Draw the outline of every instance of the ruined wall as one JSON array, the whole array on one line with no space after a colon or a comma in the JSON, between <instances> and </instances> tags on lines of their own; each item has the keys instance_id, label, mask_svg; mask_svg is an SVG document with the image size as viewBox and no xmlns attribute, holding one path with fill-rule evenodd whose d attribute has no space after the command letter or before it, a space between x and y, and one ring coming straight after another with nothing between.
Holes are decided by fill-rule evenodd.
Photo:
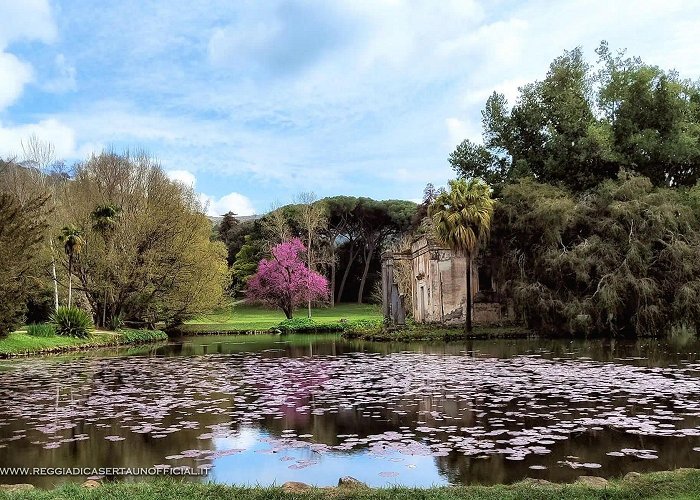
<instances>
[{"instance_id":1,"label":"ruined wall","mask_svg":"<svg viewBox=\"0 0 700 500\"><path fill-rule=\"evenodd\" d=\"M413 270L415 278L413 292L413 317L418 322L447 322L464 318L464 299L466 295L466 259L462 257L454 257L452 252L429 244L425 238L421 238L414 242L412 249L413 265ZM478 284L476 278L476 274L473 268L472 277L473 292L476 293Z\"/></svg>"},{"instance_id":2,"label":"ruined wall","mask_svg":"<svg viewBox=\"0 0 700 500\"><path fill-rule=\"evenodd\" d=\"M384 317L396 324L402 324L405 316L403 303L412 308L412 316L417 323L440 323L452 325L465 323L466 272L467 264L465 257L455 257L452 252L429 242L424 236L413 241L410 250L396 253L389 251L382 254L382 285ZM471 275L473 299L473 323L477 325L493 325L507 321L513 314L506 311L497 300L498 295L493 290L492 273L488 272L489 268L482 269L484 293L479 294L479 269L475 263L472 267ZM404 300L396 285L395 268L397 263L410 265L411 301Z\"/></svg>"},{"instance_id":3,"label":"ruined wall","mask_svg":"<svg viewBox=\"0 0 700 500\"><path fill-rule=\"evenodd\" d=\"M414 242L411 249L414 280L412 289L413 301L413 317L416 322L427 323L461 324L465 321L466 273L466 259L462 257L455 257L452 252L430 244L424 236ZM483 303L475 302L473 310L472 323L486 325L499 323L505 320L500 303ZM479 291L478 268L473 264L471 276L473 298Z\"/></svg>"}]
</instances>

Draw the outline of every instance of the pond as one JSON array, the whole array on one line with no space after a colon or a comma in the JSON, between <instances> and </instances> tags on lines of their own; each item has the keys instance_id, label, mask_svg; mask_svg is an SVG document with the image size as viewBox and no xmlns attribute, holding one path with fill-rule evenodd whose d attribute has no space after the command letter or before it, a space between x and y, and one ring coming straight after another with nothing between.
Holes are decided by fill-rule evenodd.
<instances>
[{"instance_id":1,"label":"pond","mask_svg":"<svg viewBox=\"0 0 700 500\"><path fill-rule=\"evenodd\" d=\"M210 468L208 476L190 479L262 486L293 480L323 486L332 485L347 474L374 486L508 483L530 477L569 482L581 475L615 477L630 472L700 466L700 344L692 340L680 346L657 340L628 341L504 340L424 344L391 344L345 341L337 336L214 336L186 338L158 346L0 361L0 467L119 467ZM20 473L0 482L29 482L42 487L86 477L24 476Z\"/></svg>"}]
</instances>

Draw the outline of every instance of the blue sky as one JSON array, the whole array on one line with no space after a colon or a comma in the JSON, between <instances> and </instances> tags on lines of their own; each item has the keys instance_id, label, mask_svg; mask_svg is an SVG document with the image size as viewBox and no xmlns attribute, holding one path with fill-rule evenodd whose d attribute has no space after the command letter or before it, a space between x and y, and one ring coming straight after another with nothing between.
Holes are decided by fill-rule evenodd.
<instances>
[{"instance_id":1,"label":"blue sky","mask_svg":"<svg viewBox=\"0 0 700 500\"><path fill-rule=\"evenodd\" d=\"M59 157L73 161L105 148L145 149L158 158L172 177L195 185L213 214L232 209L241 214L267 211L273 203L288 203L301 191L313 191L319 196L350 194L382 198L420 199L425 183L444 184L451 175L447 154L464 138L480 139L480 108L494 88L512 99L519 85L543 76L552 58L580 44L593 61L595 48L602 39L663 68L675 68L685 77L698 79L700 70L696 49L700 27L700 2L665 0L458 1L344 0L331 1L131 0L0 0L0 156L21 156L20 141L34 134L53 143Z\"/></svg>"}]
</instances>

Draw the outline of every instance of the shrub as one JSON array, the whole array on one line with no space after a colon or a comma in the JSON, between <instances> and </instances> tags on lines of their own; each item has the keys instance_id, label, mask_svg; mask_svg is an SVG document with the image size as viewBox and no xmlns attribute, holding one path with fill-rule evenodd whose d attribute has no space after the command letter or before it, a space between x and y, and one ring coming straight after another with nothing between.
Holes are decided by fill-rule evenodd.
<instances>
[{"instance_id":1,"label":"shrub","mask_svg":"<svg viewBox=\"0 0 700 500\"><path fill-rule=\"evenodd\" d=\"M32 324L28 325L27 329L27 333L32 336L37 337L52 337L56 335L56 330L53 324L44 323L42 324Z\"/></svg>"},{"instance_id":2,"label":"shrub","mask_svg":"<svg viewBox=\"0 0 700 500\"><path fill-rule=\"evenodd\" d=\"M298 318L288 319L281 322L276 328L277 329L284 333L292 333L339 332L343 331L345 327L343 323L324 323L320 324L315 322L312 318L304 317Z\"/></svg>"},{"instance_id":3,"label":"shrub","mask_svg":"<svg viewBox=\"0 0 700 500\"><path fill-rule=\"evenodd\" d=\"M125 329L120 329L119 332L121 335L121 341L124 343L143 343L163 340L167 340L168 338L167 334L162 331L158 330Z\"/></svg>"},{"instance_id":4,"label":"shrub","mask_svg":"<svg viewBox=\"0 0 700 500\"><path fill-rule=\"evenodd\" d=\"M307 317L288 319L281 322L276 328L285 333L303 333L314 332L317 330L318 326L313 319Z\"/></svg>"},{"instance_id":5,"label":"shrub","mask_svg":"<svg viewBox=\"0 0 700 500\"><path fill-rule=\"evenodd\" d=\"M346 323L343 330L347 333L355 335L365 334L381 332L383 328L383 320L379 319L364 319L360 320L356 320Z\"/></svg>"},{"instance_id":6,"label":"shrub","mask_svg":"<svg viewBox=\"0 0 700 500\"><path fill-rule=\"evenodd\" d=\"M75 307L59 307L51 317L51 322L55 327L56 334L63 336L67 336L79 338L85 338L89 336L93 328L93 324L89 315L84 311Z\"/></svg>"},{"instance_id":7,"label":"shrub","mask_svg":"<svg viewBox=\"0 0 700 500\"><path fill-rule=\"evenodd\" d=\"M109 319L109 326L110 330L114 331L121 330L124 325L123 315L121 314L117 314Z\"/></svg>"}]
</instances>

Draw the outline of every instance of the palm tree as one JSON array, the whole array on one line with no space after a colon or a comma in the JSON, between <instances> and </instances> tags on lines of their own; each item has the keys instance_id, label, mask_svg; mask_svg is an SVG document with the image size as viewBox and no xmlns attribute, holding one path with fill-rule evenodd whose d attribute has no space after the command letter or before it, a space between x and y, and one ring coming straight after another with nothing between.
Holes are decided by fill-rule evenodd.
<instances>
[{"instance_id":1,"label":"palm tree","mask_svg":"<svg viewBox=\"0 0 700 500\"><path fill-rule=\"evenodd\" d=\"M93 222L93 229L97 232L101 234L105 244L105 251L109 252L110 241L118 223L119 216L121 215L121 208L115 205L109 204L98 205L91 214L91 218ZM102 327L106 327L107 292L106 281L105 279L105 288L103 294Z\"/></svg>"},{"instance_id":2,"label":"palm tree","mask_svg":"<svg viewBox=\"0 0 700 500\"><path fill-rule=\"evenodd\" d=\"M79 229L72 225L63 227L59 239L64 245L64 249L68 257L68 307L70 308L72 304L72 272L74 257L79 255L85 242L82 237L82 233Z\"/></svg>"},{"instance_id":3,"label":"palm tree","mask_svg":"<svg viewBox=\"0 0 700 500\"><path fill-rule=\"evenodd\" d=\"M111 234L114 230L117 224L121 212L121 208L115 205L109 204L104 205L98 205L91 214L91 217L93 221L93 229L103 235L103 238L108 239Z\"/></svg>"},{"instance_id":4,"label":"palm tree","mask_svg":"<svg viewBox=\"0 0 700 500\"><path fill-rule=\"evenodd\" d=\"M488 237L492 219L494 201L491 197L489 186L480 179L458 179L449 181L449 190L441 192L429 207L429 214L432 220L435 234L440 243L451 249L455 254L464 256L467 262L466 279L466 286L467 290L465 332L469 333L472 329L472 286L471 273L472 263L480 242Z\"/></svg>"}]
</instances>

